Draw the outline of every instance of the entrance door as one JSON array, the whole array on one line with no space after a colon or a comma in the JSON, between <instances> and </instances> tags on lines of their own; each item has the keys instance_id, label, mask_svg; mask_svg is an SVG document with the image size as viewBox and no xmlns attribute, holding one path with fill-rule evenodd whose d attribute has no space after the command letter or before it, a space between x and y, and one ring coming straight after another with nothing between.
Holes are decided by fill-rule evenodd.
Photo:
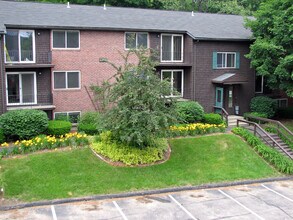
<instances>
[{"instance_id":1,"label":"entrance door","mask_svg":"<svg viewBox=\"0 0 293 220\"><path fill-rule=\"evenodd\" d=\"M221 108L223 107L223 88L219 87L216 87L215 106Z\"/></svg>"}]
</instances>

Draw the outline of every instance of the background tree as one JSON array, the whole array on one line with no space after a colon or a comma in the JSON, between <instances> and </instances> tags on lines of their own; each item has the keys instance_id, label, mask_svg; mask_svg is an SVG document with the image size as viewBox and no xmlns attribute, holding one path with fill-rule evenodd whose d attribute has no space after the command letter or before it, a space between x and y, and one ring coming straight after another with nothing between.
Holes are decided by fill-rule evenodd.
<instances>
[{"instance_id":1,"label":"background tree","mask_svg":"<svg viewBox=\"0 0 293 220\"><path fill-rule=\"evenodd\" d=\"M269 0L260 5L260 9L255 14L256 20L247 20L247 26L251 28L253 32L253 37L255 38L255 42L250 46L250 53L246 56L251 59L251 64L256 70L258 75L264 76L267 80L267 85L273 89L282 89L291 97L293 97L293 22L293 7L292 0Z\"/></svg>"},{"instance_id":2,"label":"background tree","mask_svg":"<svg viewBox=\"0 0 293 220\"><path fill-rule=\"evenodd\" d=\"M155 138L166 136L169 127L176 120L174 108L175 99L167 98L170 94L170 82L160 80L155 71L155 63L147 50L141 49L139 50L130 51L123 57L124 61L124 66L118 66L111 64L117 72L114 76L114 81L111 79L99 86L95 86L94 91L102 91L103 95L105 91L107 91L109 103L111 104L111 108L105 113L105 120L106 128L112 132L114 138L120 142L125 143L132 146L141 147L153 146ZM137 64L129 62L129 57L135 56L138 60Z\"/></svg>"}]
</instances>

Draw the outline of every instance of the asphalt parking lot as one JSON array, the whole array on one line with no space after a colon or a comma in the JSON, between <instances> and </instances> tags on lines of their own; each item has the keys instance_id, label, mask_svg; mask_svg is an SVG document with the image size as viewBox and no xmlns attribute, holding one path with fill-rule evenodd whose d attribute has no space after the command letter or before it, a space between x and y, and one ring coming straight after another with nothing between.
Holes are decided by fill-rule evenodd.
<instances>
[{"instance_id":1,"label":"asphalt parking lot","mask_svg":"<svg viewBox=\"0 0 293 220\"><path fill-rule=\"evenodd\" d=\"M138 219L161 219L223 219L236 220L241 219L293 219L293 181L281 181L260 184L246 185L222 188L218 188L203 190L186 191L168 194L164 194L125 198L121 199L92 201L46 206L27 208L0 212L0 219L40 219L44 220L49 219L57 220L78 219L121 219L125 220Z\"/></svg>"}]
</instances>

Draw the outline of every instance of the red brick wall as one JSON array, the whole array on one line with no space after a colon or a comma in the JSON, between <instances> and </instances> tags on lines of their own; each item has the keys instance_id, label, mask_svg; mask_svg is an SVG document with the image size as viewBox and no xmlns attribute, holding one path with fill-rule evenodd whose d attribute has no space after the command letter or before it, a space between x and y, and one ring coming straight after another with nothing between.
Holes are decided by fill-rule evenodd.
<instances>
[{"instance_id":1,"label":"red brick wall","mask_svg":"<svg viewBox=\"0 0 293 220\"><path fill-rule=\"evenodd\" d=\"M123 65L123 60L119 52L119 51L123 53L127 51L124 48L124 32L86 31L80 31L80 50L60 50L52 49L52 63L55 65L52 71L63 71L77 70L80 71L81 77L81 88L72 90L54 90L52 84L53 96L53 102L56 107L55 112L72 111L91 111L95 110L90 98L87 93L85 87L89 87L91 84L95 84L109 78L115 73L115 69L107 63L99 62L99 58L107 58L108 60L116 65Z\"/></svg>"}]
</instances>

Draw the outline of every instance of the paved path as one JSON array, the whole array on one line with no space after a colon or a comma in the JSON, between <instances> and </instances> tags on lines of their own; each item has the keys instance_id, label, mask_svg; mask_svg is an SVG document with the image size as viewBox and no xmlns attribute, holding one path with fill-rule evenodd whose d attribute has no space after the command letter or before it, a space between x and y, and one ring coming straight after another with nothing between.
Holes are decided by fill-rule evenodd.
<instances>
[{"instance_id":1,"label":"paved path","mask_svg":"<svg viewBox=\"0 0 293 220\"><path fill-rule=\"evenodd\" d=\"M182 220L193 219L225 219L234 220L245 219L249 220L260 219L293 219L293 181L282 181L278 182L272 182L268 183L221 188L180 192L172 194L164 194L139 197L134 197L121 199L83 202L59 205L38 207L7 211L0 212L0 219L35 219L48 220L46 219L61 220L103 219L128 220L137 219L156 220L154 219L167 220L178 219Z\"/></svg>"}]
</instances>

